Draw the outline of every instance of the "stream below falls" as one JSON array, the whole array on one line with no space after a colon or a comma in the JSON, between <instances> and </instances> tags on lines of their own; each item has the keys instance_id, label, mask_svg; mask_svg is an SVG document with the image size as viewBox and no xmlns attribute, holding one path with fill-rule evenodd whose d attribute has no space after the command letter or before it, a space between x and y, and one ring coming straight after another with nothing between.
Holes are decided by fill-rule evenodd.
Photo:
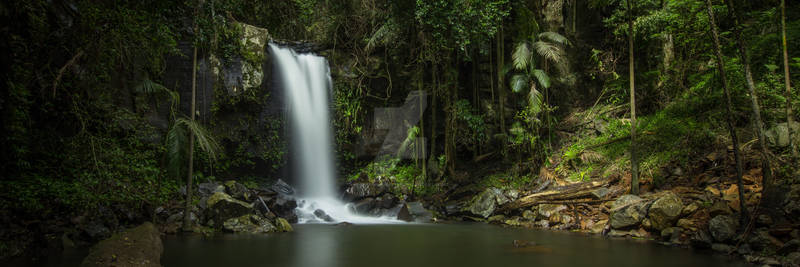
<instances>
[{"instance_id":1,"label":"stream below falls","mask_svg":"<svg viewBox=\"0 0 800 267\"><path fill-rule=\"evenodd\" d=\"M163 266L190 266L194 267L213 266L292 266L315 267L408 266L589 266L597 267L610 266L618 267L627 266L749 266L743 261L719 255L663 246L649 241L619 240L573 233L501 227L481 224L438 225L428 224L377 225L358 225L340 226L325 224L302 224L295 226L295 232L269 235L222 235L208 240L198 236L167 236L164 240ZM533 241L538 245L524 247L514 247L514 240Z\"/></svg>"}]
</instances>

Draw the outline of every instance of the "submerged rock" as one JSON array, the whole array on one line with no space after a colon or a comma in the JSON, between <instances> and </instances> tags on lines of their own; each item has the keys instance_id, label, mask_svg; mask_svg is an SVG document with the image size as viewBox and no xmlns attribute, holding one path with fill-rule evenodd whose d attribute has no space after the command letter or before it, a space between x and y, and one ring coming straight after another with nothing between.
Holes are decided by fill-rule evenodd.
<instances>
[{"instance_id":1,"label":"submerged rock","mask_svg":"<svg viewBox=\"0 0 800 267\"><path fill-rule=\"evenodd\" d=\"M659 231L667 228L673 226L676 221L679 217L683 209L683 205L681 199L677 195L672 192L669 192L655 200L648 210L648 215L652 228Z\"/></svg>"},{"instance_id":2,"label":"submerged rock","mask_svg":"<svg viewBox=\"0 0 800 267\"><path fill-rule=\"evenodd\" d=\"M635 195L623 195L616 200L612 205L612 212L610 217L611 227L615 229L622 229L638 225L645 217L645 200Z\"/></svg>"},{"instance_id":3,"label":"submerged rock","mask_svg":"<svg viewBox=\"0 0 800 267\"><path fill-rule=\"evenodd\" d=\"M92 248L81 264L82 267L104 266L151 266L155 267L160 266L160 258L163 250L163 246L160 237L160 233L152 223L147 222L137 227L115 235L108 239L101 241Z\"/></svg>"},{"instance_id":4,"label":"submerged rock","mask_svg":"<svg viewBox=\"0 0 800 267\"><path fill-rule=\"evenodd\" d=\"M230 232L239 233L247 233L254 234L274 232L279 230L274 226L267 220L257 215L252 214L249 214L238 217L229 219L223 222L223 229Z\"/></svg>"}]
</instances>

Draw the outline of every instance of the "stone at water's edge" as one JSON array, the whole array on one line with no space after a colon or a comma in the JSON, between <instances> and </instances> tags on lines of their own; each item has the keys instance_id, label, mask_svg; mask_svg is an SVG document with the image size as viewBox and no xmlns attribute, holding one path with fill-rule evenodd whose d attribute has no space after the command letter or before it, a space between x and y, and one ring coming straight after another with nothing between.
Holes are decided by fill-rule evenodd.
<instances>
[{"instance_id":1,"label":"stone at water's edge","mask_svg":"<svg viewBox=\"0 0 800 267\"><path fill-rule=\"evenodd\" d=\"M82 267L119 266L161 266L160 261L163 246L160 238L160 234L152 223L147 222L137 227L115 235L108 239L104 240L92 247L88 256L86 256L81 264Z\"/></svg>"},{"instance_id":2,"label":"stone at water's edge","mask_svg":"<svg viewBox=\"0 0 800 267\"><path fill-rule=\"evenodd\" d=\"M252 213L253 209L252 205L235 199L222 192L215 192L207 201L209 219L213 220L217 224L222 223L232 218L240 217L244 215Z\"/></svg>"},{"instance_id":3,"label":"stone at water's edge","mask_svg":"<svg viewBox=\"0 0 800 267\"><path fill-rule=\"evenodd\" d=\"M430 222L433 218L433 214L428 210L424 208L421 202L410 202L405 204L411 217L413 217L415 222Z\"/></svg>"},{"instance_id":4,"label":"stone at water's edge","mask_svg":"<svg viewBox=\"0 0 800 267\"><path fill-rule=\"evenodd\" d=\"M679 217L683 209L683 205L681 199L677 195L672 192L669 192L655 200L648 210L648 215L652 228L659 231L667 228L673 226L676 221Z\"/></svg>"},{"instance_id":5,"label":"stone at water's edge","mask_svg":"<svg viewBox=\"0 0 800 267\"><path fill-rule=\"evenodd\" d=\"M615 229L621 229L638 225L645 217L645 212L644 207L646 206L646 202L640 197L633 195L622 195L612 204L612 212L610 218L611 227Z\"/></svg>"},{"instance_id":6,"label":"stone at water's edge","mask_svg":"<svg viewBox=\"0 0 800 267\"><path fill-rule=\"evenodd\" d=\"M472 199L472 200L466 208L471 214L485 218L487 218L493 214L497 207L504 204L509 202L509 200L505 195L501 189L495 188L488 188Z\"/></svg>"},{"instance_id":7,"label":"stone at water's edge","mask_svg":"<svg viewBox=\"0 0 800 267\"><path fill-rule=\"evenodd\" d=\"M406 204L401 204L400 206L400 210L399 210L396 218L399 220L408 222L412 222L414 219L411 215L408 208Z\"/></svg>"},{"instance_id":8,"label":"stone at water's edge","mask_svg":"<svg viewBox=\"0 0 800 267\"><path fill-rule=\"evenodd\" d=\"M709 231L715 240L719 242L725 242L729 240L735 236L738 225L737 221L733 218L729 216L725 215L720 215L713 218L709 221Z\"/></svg>"},{"instance_id":9,"label":"stone at water's edge","mask_svg":"<svg viewBox=\"0 0 800 267\"><path fill-rule=\"evenodd\" d=\"M230 232L239 233L247 233L254 234L274 232L279 230L274 226L267 220L257 215L248 214L238 217L229 219L223 222L223 229Z\"/></svg>"},{"instance_id":10,"label":"stone at water's edge","mask_svg":"<svg viewBox=\"0 0 800 267\"><path fill-rule=\"evenodd\" d=\"M286 219L282 218L276 218L275 223L276 228L281 232L293 232L293 229L291 225Z\"/></svg>"}]
</instances>

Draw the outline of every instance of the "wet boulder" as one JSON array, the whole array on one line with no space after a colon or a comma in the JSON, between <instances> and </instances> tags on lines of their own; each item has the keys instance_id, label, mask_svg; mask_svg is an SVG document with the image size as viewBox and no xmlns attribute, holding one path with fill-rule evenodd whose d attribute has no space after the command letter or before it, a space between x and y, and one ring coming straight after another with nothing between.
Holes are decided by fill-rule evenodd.
<instances>
[{"instance_id":1,"label":"wet boulder","mask_svg":"<svg viewBox=\"0 0 800 267\"><path fill-rule=\"evenodd\" d=\"M659 231L667 228L673 226L676 221L679 217L683 208L682 200L677 195L672 192L669 192L658 198L653 202L648 211L648 215L652 228Z\"/></svg>"},{"instance_id":2,"label":"wet boulder","mask_svg":"<svg viewBox=\"0 0 800 267\"><path fill-rule=\"evenodd\" d=\"M290 196L286 195L279 195L268 205L270 210L280 217L287 218L294 216L296 216L295 212L295 208L297 208L298 204L296 200Z\"/></svg>"},{"instance_id":3,"label":"wet boulder","mask_svg":"<svg viewBox=\"0 0 800 267\"><path fill-rule=\"evenodd\" d=\"M100 242L92 247L90 251L81 264L82 267L105 266L151 266L155 267L160 266L160 258L163 251L163 246L160 237L160 233L152 223L147 222L139 226L120 233Z\"/></svg>"},{"instance_id":4,"label":"wet boulder","mask_svg":"<svg viewBox=\"0 0 800 267\"><path fill-rule=\"evenodd\" d=\"M360 200L352 204L352 208L355 213L362 214L367 214L372 210L376 208L377 204L375 199L371 198L367 198Z\"/></svg>"},{"instance_id":5,"label":"wet boulder","mask_svg":"<svg viewBox=\"0 0 800 267\"><path fill-rule=\"evenodd\" d=\"M709 220L709 231L715 240L719 242L725 242L731 240L735 236L738 225L736 220L730 216L724 215L719 215Z\"/></svg>"},{"instance_id":6,"label":"wet boulder","mask_svg":"<svg viewBox=\"0 0 800 267\"><path fill-rule=\"evenodd\" d=\"M278 179L277 181L270 186L271 191L272 191L279 194L288 195L292 195L296 192L295 191L293 187L282 180Z\"/></svg>"},{"instance_id":7,"label":"wet boulder","mask_svg":"<svg viewBox=\"0 0 800 267\"><path fill-rule=\"evenodd\" d=\"M397 219L410 222L412 221L417 222L431 222L433 218L433 213L423 207L422 203L418 202L410 202L402 205L397 215Z\"/></svg>"},{"instance_id":8,"label":"wet boulder","mask_svg":"<svg viewBox=\"0 0 800 267\"><path fill-rule=\"evenodd\" d=\"M381 195L387 191L387 188L383 185L371 183L353 183L346 188L344 194L344 200L349 201L353 201L363 199L369 197L376 197Z\"/></svg>"},{"instance_id":9,"label":"wet boulder","mask_svg":"<svg viewBox=\"0 0 800 267\"><path fill-rule=\"evenodd\" d=\"M645 217L646 209L645 211L646 203L641 197L633 195L622 195L612 205L612 210L610 218L611 226L614 229L621 229L639 225Z\"/></svg>"},{"instance_id":10,"label":"wet boulder","mask_svg":"<svg viewBox=\"0 0 800 267\"><path fill-rule=\"evenodd\" d=\"M326 213L321 209L316 209L313 214L318 218L326 222L333 222L334 220L331 216Z\"/></svg>"},{"instance_id":11,"label":"wet boulder","mask_svg":"<svg viewBox=\"0 0 800 267\"><path fill-rule=\"evenodd\" d=\"M214 223L221 223L233 218L242 216L253 212L253 207L252 205L233 198L227 194L222 192L216 192L210 197L208 199L206 204L208 208L207 212L208 216L208 219L213 220Z\"/></svg>"},{"instance_id":12,"label":"wet boulder","mask_svg":"<svg viewBox=\"0 0 800 267\"><path fill-rule=\"evenodd\" d=\"M476 216L487 218L491 216L495 211L498 207L510 201L505 195L501 189L495 188L488 188L482 192L471 200L466 209L470 213Z\"/></svg>"},{"instance_id":13,"label":"wet boulder","mask_svg":"<svg viewBox=\"0 0 800 267\"><path fill-rule=\"evenodd\" d=\"M237 217L231 218L223 222L223 227L222 227L225 231L237 233L245 233L254 234L275 232L279 230L267 220L257 215L251 214L248 214Z\"/></svg>"}]
</instances>

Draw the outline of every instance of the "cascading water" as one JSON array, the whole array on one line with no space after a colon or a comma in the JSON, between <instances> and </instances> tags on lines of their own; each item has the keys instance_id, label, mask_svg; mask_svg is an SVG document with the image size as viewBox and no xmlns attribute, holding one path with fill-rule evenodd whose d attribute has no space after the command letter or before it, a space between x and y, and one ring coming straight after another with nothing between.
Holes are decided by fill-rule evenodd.
<instances>
[{"instance_id":1,"label":"cascading water","mask_svg":"<svg viewBox=\"0 0 800 267\"><path fill-rule=\"evenodd\" d=\"M293 149L297 163L294 167L298 176L298 218L300 223L326 221L316 214L323 214L315 211L321 210L335 221L345 221L355 223L380 223L397 222L392 219L361 216L353 214L347 205L338 199L335 192L331 136L329 114L329 107L331 91L331 81L329 68L325 58L311 54L298 54L289 48L283 48L270 43L269 47L279 74L281 86L285 90L293 137Z\"/></svg>"}]
</instances>

